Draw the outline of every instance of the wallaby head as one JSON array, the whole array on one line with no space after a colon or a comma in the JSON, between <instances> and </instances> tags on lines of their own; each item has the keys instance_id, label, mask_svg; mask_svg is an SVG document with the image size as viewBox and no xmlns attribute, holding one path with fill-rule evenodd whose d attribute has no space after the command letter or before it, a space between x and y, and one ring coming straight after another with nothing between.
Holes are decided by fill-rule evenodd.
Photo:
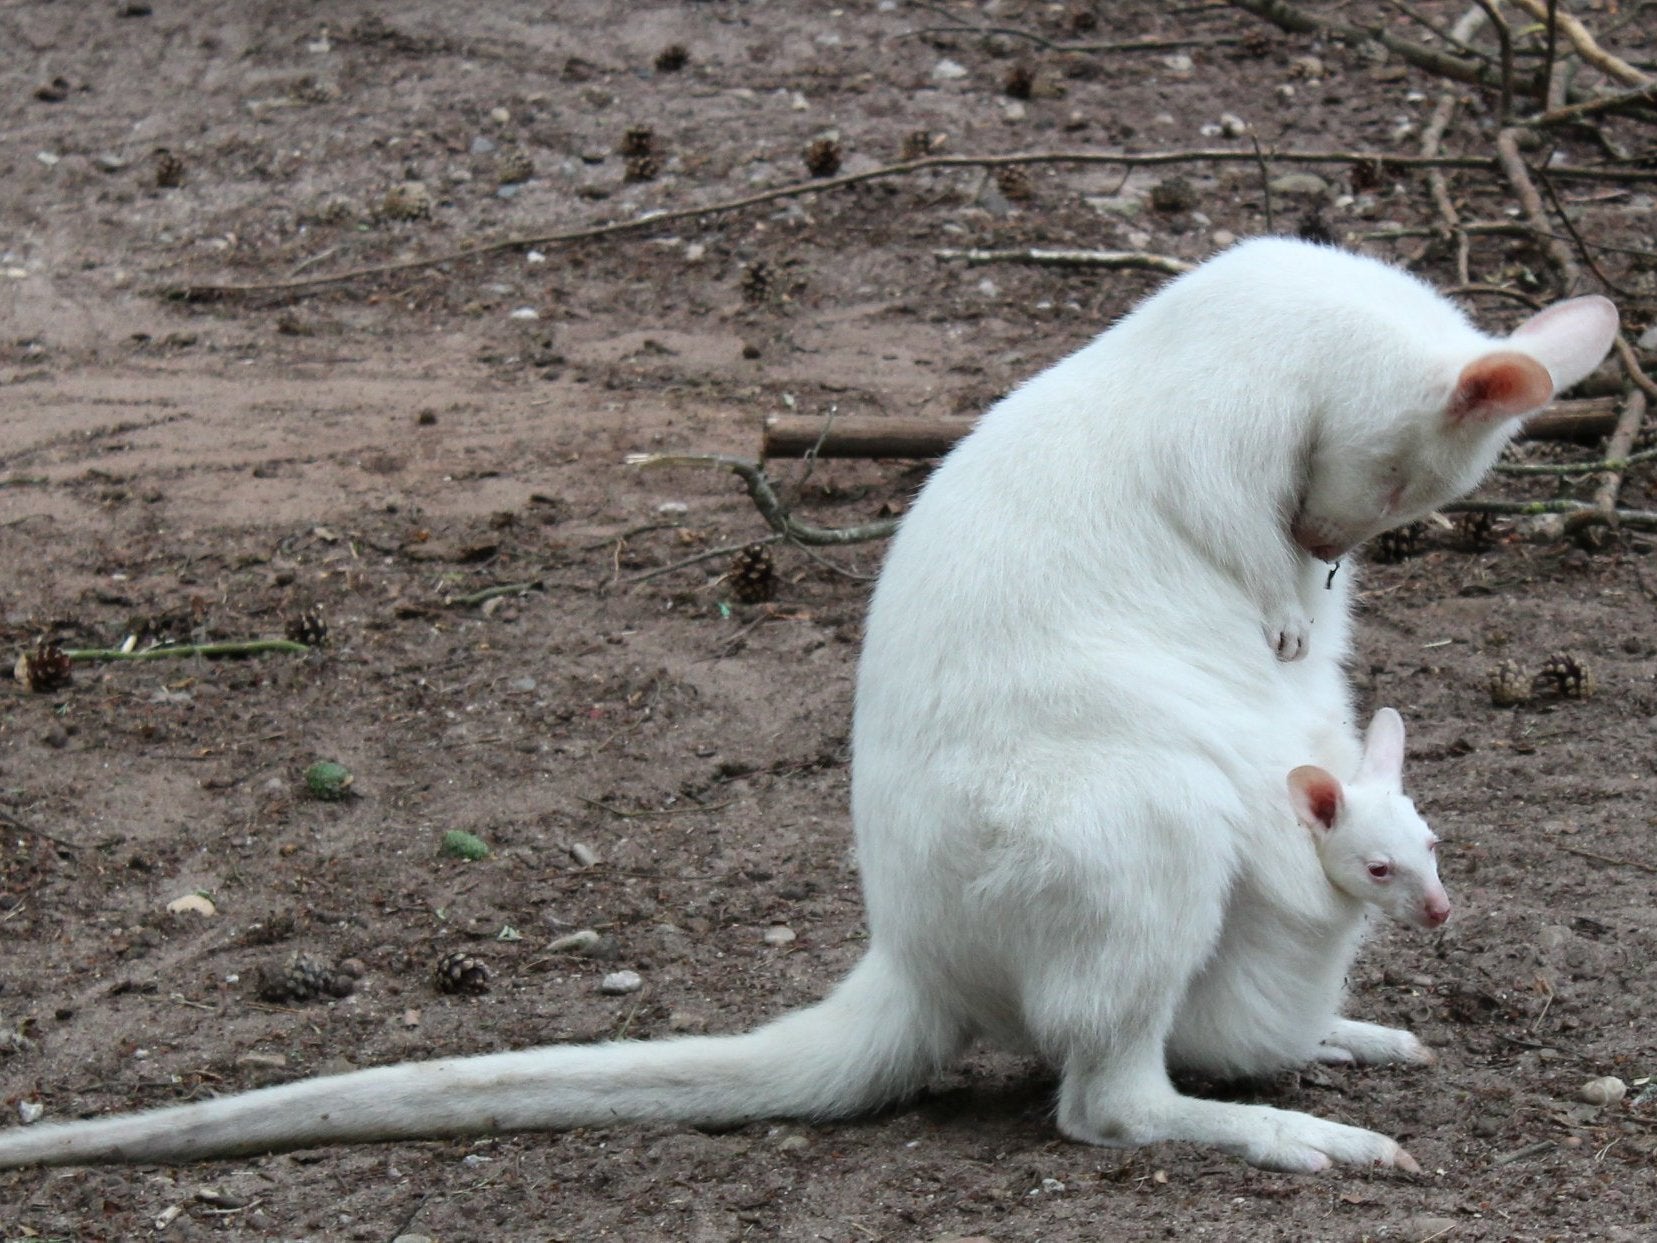
<instances>
[{"instance_id":1,"label":"wallaby head","mask_svg":"<svg viewBox=\"0 0 1657 1243\"><path fill-rule=\"evenodd\" d=\"M1618 314L1610 300L1588 295L1556 304L1525 320L1504 342L1477 334L1446 305L1420 308L1429 315L1384 352L1385 361L1368 383L1351 386L1357 403L1336 399L1325 409L1311 448L1307 488L1292 526L1295 543L1312 555L1330 562L1379 532L1410 522L1470 490L1494 462L1521 419L1590 373L1608 353L1618 331Z\"/></svg>"},{"instance_id":2,"label":"wallaby head","mask_svg":"<svg viewBox=\"0 0 1657 1243\"><path fill-rule=\"evenodd\" d=\"M1317 765L1298 767L1288 775L1288 789L1297 818L1310 831L1330 882L1348 895L1374 905L1398 922L1434 929L1447 921L1452 907L1437 872L1437 838L1402 791L1404 728L1400 715L1389 707L1376 712L1366 735L1362 762L1357 776L1347 785Z\"/></svg>"}]
</instances>

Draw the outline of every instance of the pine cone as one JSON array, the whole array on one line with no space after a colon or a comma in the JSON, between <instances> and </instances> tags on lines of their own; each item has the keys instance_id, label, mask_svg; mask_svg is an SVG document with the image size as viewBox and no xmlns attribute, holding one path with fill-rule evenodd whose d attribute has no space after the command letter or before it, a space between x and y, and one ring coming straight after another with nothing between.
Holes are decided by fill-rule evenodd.
<instances>
[{"instance_id":1,"label":"pine cone","mask_svg":"<svg viewBox=\"0 0 1657 1243\"><path fill-rule=\"evenodd\" d=\"M997 186L1003 196L1011 202L1024 203L1031 201L1034 197L1033 185L1028 172L1025 168L1013 164L999 169L996 174Z\"/></svg>"},{"instance_id":2,"label":"pine cone","mask_svg":"<svg viewBox=\"0 0 1657 1243\"><path fill-rule=\"evenodd\" d=\"M755 604L772 600L776 595L777 579L775 569L768 547L757 542L745 548L735 556L725 576L734 598L740 603Z\"/></svg>"},{"instance_id":3,"label":"pine cone","mask_svg":"<svg viewBox=\"0 0 1657 1243\"><path fill-rule=\"evenodd\" d=\"M1350 182L1355 191L1360 192L1378 189L1385 179L1385 167L1380 160L1364 160L1352 164L1349 171Z\"/></svg>"},{"instance_id":4,"label":"pine cone","mask_svg":"<svg viewBox=\"0 0 1657 1243\"><path fill-rule=\"evenodd\" d=\"M1495 514L1479 511L1469 511L1458 516L1457 523L1457 539L1463 547L1471 551L1486 551L1494 546L1496 522Z\"/></svg>"},{"instance_id":5,"label":"pine cone","mask_svg":"<svg viewBox=\"0 0 1657 1243\"><path fill-rule=\"evenodd\" d=\"M1179 176L1172 176L1157 183L1150 189L1149 200L1153 209L1162 214L1175 214L1193 209L1197 202L1195 191L1187 179Z\"/></svg>"},{"instance_id":6,"label":"pine cone","mask_svg":"<svg viewBox=\"0 0 1657 1243\"><path fill-rule=\"evenodd\" d=\"M911 161L924 158L932 154L935 146L934 136L930 131L920 129L909 132L904 137L900 151L902 161Z\"/></svg>"},{"instance_id":7,"label":"pine cone","mask_svg":"<svg viewBox=\"0 0 1657 1243\"><path fill-rule=\"evenodd\" d=\"M55 642L43 639L32 650L21 653L14 667L14 678L30 693L50 693L68 686L72 681L72 663Z\"/></svg>"},{"instance_id":8,"label":"pine cone","mask_svg":"<svg viewBox=\"0 0 1657 1243\"><path fill-rule=\"evenodd\" d=\"M1252 27L1243 34L1240 43L1241 50L1247 55L1256 58L1264 57L1271 52L1273 45L1273 37L1266 31L1258 27Z\"/></svg>"},{"instance_id":9,"label":"pine cone","mask_svg":"<svg viewBox=\"0 0 1657 1243\"><path fill-rule=\"evenodd\" d=\"M740 283L742 294L745 301L752 305L763 304L771 299L775 291L775 281L771 266L763 259L757 259L744 268Z\"/></svg>"},{"instance_id":10,"label":"pine cone","mask_svg":"<svg viewBox=\"0 0 1657 1243\"><path fill-rule=\"evenodd\" d=\"M408 181L392 187L383 195L380 206L381 215L391 220L412 220L430 217L432 209L432 198L425 185L418 181Z\"/></svg>"},{"instance_id":11,"label":"pine cone","mask_svg":"<svg viewBox=\"0 0 1657 1243\"><path fill-rule=\"evenodd\" d=\"M619 153L625 157L646 156L654 154L657 150L656 137L653 130L646 126L634 126L626 129L618 149Z\"/></svg>"},{"instance_id":12,"label":"pine cone","mask_svg":"<svg viewBox=\"0 0 1657 1243\"><path fill-rule=\"evenodd\" d=\"M1379 534L1371 546L1371 556L1374 561L1385 564L1396 563L1420 553L1426 526L1424 522L1416 522Z\"/></svg>"},{"instance_id":13,"label":"pine cone","mask_svg":"<svg viewBox=\"0 0 1657 1243\"><path fill-rule=\"evenodd\" d=\"M533 160L528 153L518 148L511 148L500 152L496 162L496 179L499 185L511 185L526 182L534 175L535 168Z\"/></svg>"},{"instance_id":14,"label":"pine cone","mask_svg":"<svg viewBox=\"0 0 1657 1243\"><path fill-rule=\"evenodd\" d=\"M629 182L642 182L654 180L660 173L660 162L657 156L647 153L627 156L625 160L625 180Z\"/></svg>"},{"instance_id":15,"label":"pine cone","mask_svg":"<svg viewBox=\"0 0 1657 1243\"><path fill-rule=\"evenodd\" d=\"M320 957L297 950L280 966L265 964L256 971L255 988L260 999L270 1002L304 1001L323 996L344 997L355 991L356 981L353 975L336 967Z\"/></svg>"},{"instance_id":16,"label":"pine cone","mask_svg":"<svg viewBox=\"0 0 1657 1243\"><path fill-rule=\"evenodd\" d=\"M1035 71L1028 64L1016 64L1009 70L1003 82L1003 93L1010 98L1018 100L1029 100L1032 96L1035 80Z\"/></svg>"},{"instance_id":17,"label":"pine cone","mask_svg":"<svg viewBox=\"0 0 1657 1243\"><path fill-rule=\"evenodd\" d=\"M450 994L479 994L488 991L491 972L483 960L464 951L454 951L442 956L434 966L434 983L439 992Z\"/></svg>"},{"instance_id":18,"label":"pine cone","mask_svg":"<svg viewBox=\"0 0 1657 1243\"><path fill-rule=\"evenodd\" d=\"M155 175L155 185L159 188L175 188L181 185L184 179L185 166L181 158L165 147L155 149L153 154Z\"/></svg>"},{"instance_id":19,"label":"pine cone","mask_svg":"<svg viewBox=\"0 0 1657 1243\"><path fill-rule=\"evenodd\" d=\"M1099 20L1097 15L1089 6L1082 4L1072 6L1067 19L1071 32L1077 34L1084 34L1089 33L1097 29Z\"/></svg>"},{"instance_id":20,"label":"pine cone","mask_svg":"<svg viewBox=\"0 0 1657 1243\"><path fill-rule=\"evenodd\" d=\"M1593 695L1596 685L1591 666L1566 652L1551 654L1531 682L1532 694L1552 694L1567 698L1586 698Z\"/></svg>"},{"instance_id":21,"label":"pine cone","mask_svg":"<svg viewBox=\"0 0 1657 1243\"><path fill-rule=\"evenodd\" d=\"M312 647L324 644L328 635L328 628L320 608L313 608L306 610L290 620L286 628L286 636L290 641L302 643Z\"/></svg>"},{"instance_id":22,"label":"pine cone","mask_svg":"<svg viewBox=\"0 0 1657 1243\"><path fill-rule=\"evenodd\" d=\"M670 73L677 72L685 67L689 59L688 51L682 44L672 44L662 49L655 58L654 64L657 72Z\"/></svg>"},{"instance_id":23,"label":"pine cone","mask_svg":"<svg viewBox=\"0 0 1657 1243\"><path fill-rule=\"evenodd\" d=\"M807 145L803 153L803 160L810 174L815 177L831 177L841 169L842 155L840 143L832 137L824 136L814 140Z\"/></svg>"},{"instance_id":24,"label":"pine cone","mask_svg":"<svg viewBox=\"0 0 1657 1243\"><path fill-rule=\"evenodd\" d=\"M1497 707L1510 707L1526 702L1531 696L1530 686L1520 666L1514 660L1505 660L1491 667L1488 676L1488 685L1492 704Z\"/></svg>"}]
</instances>

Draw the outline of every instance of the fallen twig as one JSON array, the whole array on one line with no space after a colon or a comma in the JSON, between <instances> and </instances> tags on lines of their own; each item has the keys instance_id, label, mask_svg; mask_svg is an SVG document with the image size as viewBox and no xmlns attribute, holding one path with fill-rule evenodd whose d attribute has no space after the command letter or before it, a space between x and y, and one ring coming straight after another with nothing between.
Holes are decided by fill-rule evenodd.
<instances>
[{"instance_id":1,"label":"fallen twig","mask_svg":"<svg viewBox=\"0 0 1657 1243\"><path fill-rule=\"evenodd\" d=\"M1440 507L1443 513L1479 512L1503 515L1540 517L1549 515L1578 516L1577 528L1602 524L1620 526L1638 530L1657 531L1657 511L1615 509L1608 512L1589 502L1563 499L1519 502L1470 499Z\"/></svg>"},{"instance_id":2,"label":"fallen twig","mask_svg":"<svg viewBox=\"0 0 1657 1243\"><path fill-rule=\"evenodd\" d=\"M199 656L209 658L242 657L274 652L305 654L313 650L309 645L286 639L263 639L255 640L184 644L169 644L146 649L131 650L99 648L91 649L65 649L63 655L72 662L145 661Z\"/></svg>"},{"instance_id":3,"label":"fallen twig","mask_svg":"<svg viewBox=\"0 0 1657 1243\"><path fill-rule=\"evenodd\" d=\"M1647 408L1646 393L1636 390L1629 393L1615 428L1607 444L1601 482L1595 493L1594 505L1604 516L1601 521L1615 526L1614 515L1619 492L1628 466L1637 461L1647 460L1657 455L1657 451L1631 455L1630 451L1638 436ZM1580 516L1574 515L1566 519L1567 533L1586 524Z\"/></svg>"},{"instance_id":4,"label":"fallen twig","mask_svg":"<svg viewBox=\"0 0 1657 1243\"><path fill-rule=\"evenodd\" d=\"M193 301L267 294L294 294L368 278L416 271L509 251L595 240L746 209L787 198L834 191L850 186L919 172L963 168L994 168L1038 164L1112 165L1129 168L1170 166L1187 163L1231 163L1256 160L1253 150L1213 149L1143 153L1072 152L1033 152L998 155L933 155L833 177L794 183L703 206L645 213L636 217L542 234L514 236L421 258L367 265L338 272L285 280L242 283L194 282L163 288L164 296ZM1492 171L1499 167L1498 161L1482 156L1440 156L1431 158L1370 151L1270 151L1270 159L1282 164L1360 164L1401 169L1439 167ZM1657 170L1610 170L1592 167L1560 166L1548 170L1555 179L1612 180L1621 184L1657 182Z\"/></svg>"},{"instance_id":5,"label":"fallen twig","mask_svg":"<svg viewBox=\"0 0 1657 1243\"><path fill-rule=\"evenodd\" d=\"M504 596L522 595L534 590L542 589L544 585L540 579L511 583L501 584L460 596L446 597L444 603L452 607L468 607L484 603L491 599Z\"/></svg>"},{"instance_id":6,"label":"fallen twig","mask_svg":"<svg viewBox=\"0 0 1657 1243\"><path fill-rule=\"evenodd\" d=\"M1035 248L1015 249L940 249L933 252L934 257L941 260L961 260L973 266L997 263L1023 263L1040 266L1095 267L1114 269L1136 269L1176 275L1191 271L1195 264L1169 256L1137 251L1099 251Z\"/></svg>"},{"instance_id":7,"label":"fallen twig","mask_svg":"<svg viewBox=\"0 0 1657 1243\"><path fill-rule=\"evenodd\" d=\"M607 803L580 795L575 795L578 801L621 819L635 819L665 817L680 815L710 813L725 809L733 805L731 801L718 804L695 804L684 807L661 809L640 809L632 810L619 808Z\"/></svg>"},{"instance_id":8,"label":"fallen twig","mask_svg":"<svg viewBox=\"0 0 1657 1243\"><path fill-rule=\"evenodd\" d=\"M726 468L742 479L757 509L772 529L785 538L805 545L826 546L867 542L887 538L896 531L897 519L879 520L853 527L837 528L820 527L801 522L793 517L778 497L774 484L757 462L722 454L690 455L660 454L632 454L625 459L627 465L642 468L666 467Z\"/></svg>"},{"instance_id":9,"label":"fallen twig","mask_svg":"<svg viewBox=\"0 0 1657 1243\"><path fill-rule=\"evenodd\" d=\"M0 809L0 822L12 829L41 839L75 853L85 849L80 845L39 829L23 821L8 811Z\"/></svg>"},{"instance_id":10,"label":"fallen twig","mask_svg":"<svg viewBox=\"0 0 1657 1243\"><path fill-rule=\"evenodd\" d=\"M1567 852L1596 861L1619 866L1625 866L1650 873L1657 874L1657 866L1637 860L1619 858L1605 855L1584 849L1565 845L1559 847Z\"/></svg>"},{"instance_id":11,"label":"fallen twig","mask_svg":"<svg viewBox=\"0 0 1657 1243\"><path fill-rule=\"evenodd\" d=\"M786 538L783 534L775 533L763 538L720 547L704 551L663 566L622 579L622 585L632 586L715 559L733 556L744 549L756 545L769 545L781 542Z\"/></svg>"},{"instance_id":12,"label":"fallen twig","mask_svg":"<svg viewBox=\"0 0 1657 1243\"><path fill-rule=\"evenodd\" d=\"M1583 24L1573 15L1557 7L1553 0L1510 0L1536 20L1547 22L1564 34L1584 61L1625 86L1642 86L1652 83L1653 79L1625 61L1603 49Z\"/></svg>"}]
</instances>

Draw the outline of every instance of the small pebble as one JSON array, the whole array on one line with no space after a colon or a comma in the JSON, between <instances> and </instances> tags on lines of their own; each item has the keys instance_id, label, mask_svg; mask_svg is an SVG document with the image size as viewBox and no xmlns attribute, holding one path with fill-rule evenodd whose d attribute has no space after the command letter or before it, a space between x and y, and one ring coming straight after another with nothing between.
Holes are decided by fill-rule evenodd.
<instances>
[{"instance_id":1,"label":"small pebble","mask_svg":"<svg viewBox=\"0 0 1657 1243\"><path fill-rule=\"evenodd\" d=\"M496 107L490 111L489 116L490 120L498 125L504 125L509 123L511 119L509 111L503 107Z\"/></svg>"},{"instance_id":2,"label":"small pebble","mask_svg":"<svg viewBox=\"0 0 1657 1243\"><path fill-rule=\"evenodd\" d=\"M643 984L642 977L635 972L623 970L607 974L601 981L599 987L601 992L610 995L624 995L639 991Z\"/></svg>"},{"instance_id":3,"label":"small pebble","mask_svg":"<svg viewBox=\"0 0 1657 1243\"><path fill-rule=\"evenodd\" d=\"M935 64L931 72L933 78L942 81L958 80L967 76L968 70L959 63L949 59L942 59Z\"/></svg>"},{"instance_id":4,"label":"small pebble","mask_svg":"<svg viewBox=\"0 0 1657 1243\"><path fill-rule=\"evenodd\" d=\"M764 942L769 945L779 947L791 944L797 939L796 933L790 928L784 925L773 925L766 930L763 936Z\"/></svg>"},{"instance_id":5,"label":"small pebble","mask_svg":"<svg viewBox=\"0 0 1657 1243\"><path fill-rule=\"evenodd\" d=\"M216 912L216 907L211 900L198 893L192 893L180 897L168 903L167 910L174 914L191 913L212 917Z\"/></svg>"},{"instance_id":6,"label":"small pebble","mask_svg":"<svg viewBox=\"0 0 1657 1243\"><path fill-rule=\"evenodd\" d=\"M539 313L534 307L518 307L509 313L509 319L524 321L539 320Z\"/></svg>"},{"instance_id":7,"label":"small pebble","mask_svg":"<svg viewBox=\"0 0 1657 1243\"><path fill-rule=\"evenodd\" d=\"M1616 1076L1604 1076L1590 1081L1579 1088L1578 1096L1587 1103L1599 1106L1615 1104L1621 1101L1626 1094L1627 1084Z\"/></svg>"},{"instance_id":8,"label":"small pebble","mask_svg":"<svg viewBox=\"0 0 1657 1243\"><path fill-rule=\"evenodd\" d=\"M569 847L569 852L574 862L581 868L594 867L599 861L599 857L596 851L590 846L581 842L574 842Z\"/></svg>"},{"instance_id":9,"label":"small pebble","mask_svg":"<svg viewBox=\"0 0 1657 1243\"><path fill-rule=\"evenodd\" d=\"M24 1125L29 1125L38 1121L44 1115L44 1106L42 1102L31 1100L23 1100L18 1103L18 1112L20 1120Z\"/></svg>"}]
</instances>

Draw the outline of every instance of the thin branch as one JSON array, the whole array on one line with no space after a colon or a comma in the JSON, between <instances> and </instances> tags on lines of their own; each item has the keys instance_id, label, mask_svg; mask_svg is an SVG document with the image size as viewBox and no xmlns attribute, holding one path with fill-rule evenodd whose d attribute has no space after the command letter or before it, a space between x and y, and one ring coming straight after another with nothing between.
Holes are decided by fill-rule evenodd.
<instances>
[{"instance_id":1,"label":"thin branch","mask_svg":"<svg viewBox=\"0 0 1657 1243\"><path fill-rule=\"evenodd\" d=\"M1429 48L1398 36L1380 24L1367 25L1337 20L1320 13L1316 16L1282 0L1230 0L1231 4L1293 33L1336 35L1354 42L1374 41L1415 67L1445 78L1469 84L1500 87L1501 83L1488 64Z\"/></svg>"},{"instance_id":2,"label":"thin branch","mask_svg":"<svg viewBox=\"0 0 1657 1243\"><path fill-rule=\"evenodd\" d=\"M1544 501L1515 502L1471 499L1442 506L1439 512L1448 513L1476 512L1503 515L1540 517L1548 515L1559 515L1567 518L1580 514L1585 516L1578 520L1580 527L1600 524L1613 525L1648 531L1657 531L1657 512L1641 510L1623 510L1603 511L1591 503L1564 499Z\"/></svg>"},{"instance_id":3,"label":"thin branch","mask_svg":"<svg viewBox=\"0 0 1657 1243\"><path fill-rule=\"evenodd\" d=\"M524 595L531 591L544 588L542 580L535 579L520 582L501 584L460 596L446 597L444 603L451 607L463 608L481 604L498 597Z\"/></svg>"},{"instance_id":4,"label":"thin branch","mask_svg":"<svg viewBox=\"0 0 1657 1243\"><path fill-rule=\"evenodd\" d=\"M1464 284L1470 283L1470 240L1452 200L1444 171L1438 167L1428 171L1429 191L1445 227L1456 242L1456 268L1459 281ZM1451 89L1441 95L1431 118L1422 135L1421 153L1426 156L1437 155L1444 134L1455 111L1457 94Z\"/></svg>"},{"instance_id":5,"label":"thin branch","mask_svg":"<svg viewBox=\"0 0 1657 1243\"><path fill-rule=\"evenodd\" d=\"M85 848L78 844L41 830L23 821L4 809L0 809L0 824L4 824L14 830L52 843L64 849L77 853Z\"/></svg>"},{"instance_id":6,"label":"thin branch","mask_svg":"<svg viewBox=\"0 0 1657 1243\"><path fill-rule=\"evenodd\" d=\"M189 283L162 288L163 295L187 301L204 301L248 295L295 294L362 279L417 271L510 251L602 239L746 209L784 199L832 191L855 185L927 171L967 168L994 168L1041 164L1072 164L1086 166L1157 167L1190 163L1233 163L1257 159L1251 150L1211 149L1140 153L1067 152L1033 152L996 155L948 155L930 156L832 177L798 182L698 207L646 212L640 216L543 234L514 236L421 258L366 265L334 273L287 280L240 283ZM1494 172L1500 164L1487 156L1425 157L1366 151L1272 151L1270 158L1281 164L1363 164L1400 169L1439 167ZM1623 183L1657 183L1657 170L1562 166L1549 169L1554 178Z\"/></svg>"},{"instance_id":7,"label":"thin branch","mask_svg":"<svg viewBox=\"0 0 1657 1243\"><path fill-rule=\"evenodd\" d=\"M896 529L899 522L895 518L842 528L819 527L796 520L777 496L774 484L756 462L723 454L689 455L659 454L632 454L625 459L627 465L641 468L660 467L726 468L740 477L760 514L779 536L804 545L823 546L844 545L888 538Z\"/></svg>"},{"instance_id":8,"label":"thin branch","mask_svg":"<svg viewBox=\"0 0 1657 1243\"><path fill-rule=\"evenodd\" d=\"M1512 112L1514 59L1511 30L1492 0L1475 0L1496 33L1499 46L1501 79L1499 113L1499 123L1505 126L1509 122Z\"/></svg>"},{"instance_id":9,"label":"thin branch","mask_svg":"<svg viewBox=\"0 0 1657 1243\"><path fill-rule=\"evenodd\" d=\"M783 535L774 533L761 539L750 540L705 551L661 567L631 576L620 581L625 586L636 585L714 559L732 556L753 545L773 545L786 539Z\"/></svg>"},{"instance_id":10,"label":"thin branch","mask_svg":"<svg viewBox=\"0 0 1657 1243\"><path fill-rule=\"evenodd\" d=\"M1607 466L1594 498L1594 506L1605 516L1604 521L1609 525L1615 525L1614 514L1618 497L1627 467L1632 461L1630 452L1639 434L1647 408L1646 394L1636 390L1629 393L1615 429L1607 444L1606 457L1609 463L1620 463ZM1568 518L1565 523L1568 532L1585 524L1580 518Z\"/></svg>"},{"instance_id":11,"label":"thin branch","mask_svg":"<svg viewBox=\"0 0 1657 1243\"><path fill-rule=\"evenodd\" d=\"M1547 59L1550 67L1553 61L1554 41L1558 32L1563 32L1581 58L1609 77L1627 86L1641 86L1651 83L1653 79L1619 57L1604 50L1580 20L1568 12L1557 10L1557 0L1511 0L1516 5L1537 20L1547 22L1549 45Z\"/></svg>"},{"instance_id":12,"label":"thin branch","mask_svg":"<svg viewBox=\"0 0 1657 1243\"><path fill-rule=\"evenodd\" d=\"M941 260L961 260L973 266L998 263L1022 263L1041 266L1076 267L1098 267L1112 269L1135 269L1177 275L1190 271L1197 265L1173 257L1144 252L1093 251L1034 248L1016 249L940 249L933 252L934 257Z\"/></svg>"},{"instance_id":13,"label":"thin branch","mask_svg":"<svg viewBox=\"0 0 1657 1243\"><path fill-rule=\"evenodd\" d=\"M997 36L1027 41L1047 51L1058 53L1112 54L1121 53L1167 51L1196 47L1215 47L1235 45L1241 41L1238 37L1222 36L1199 38L1148 38L1110 42L1058 42L1029 31L1009 27L950 24L925 27L899 33L893 37L897 39L921 37L937 34L971 34L981 36Z\"/></svg>"},{"instance_id":14,"label":"thin branch","mask_svg":"<svg viewBox=\"0 0 1657 1243\"><path fill-rule=\"evenodd\" d=\"M1657 102L1657 81L1649 81L1644 84L1621 92L1551 109L1524 119L1524 125L1539 128L1576 122L1588 117L1645 103Z\"/></svg>"},{"instance_id":15,"label":"thin branch","mask_svg":"<svg viewBox=\"0 0 1657 1243\"><path fill-rule=\"evenodd\" d=\"M1621 453L1616 452L1613 445L1608 447L1605 457L1599 460L1580 463L1551 464L1500 463L1493 469L1497 473L1518 476L1577 476L1605 472L1623 472L1633 466L1657 459L1657 448L1629 454L1625 445Z\"/></svg>"},{"instance_id":16,"label":"thin branch","mask_svg":"<svg viewBox=\"0 0 1657 1243\"><path fill-rule=\"evenodd\" d=\"M166 645L146 649L127 651L120 649L66 649L62 654L72 662L146 661L192 657L241 657L273 652L305 654L313 650L309 645L285 639L264 639L258 640Z\"/></svg>"},{"instance_id":17,"label":"thin branch","mask_svg":"<svg viewBox=\"0 0 1657 1243\"><path fill-rule=\"evenodd\" d=\"M1518 149L1518 137L1523 131L1515 126L1499 131L1495 144L1500 163L1518 200L1525 219L1536 232L1536 240L1556 268L1565 292L1573 293L1581 287L1581 271L1568 246L1551 235L1551 228L1538 193Z\"/></svg>"},{"instance_id":18,"label":"thin branch","mask_svg":"<svg viewBox=\"0 0 1657 1243\"><path fill-rule=\"evenodd\" d=\"M1620 866L1628 867L1649 873L1657 874L1657 866L1642 861L1612 857L1583 849L1570 846L1563 845L1559 847L1569 853L1600 862Z\"/></svg>"}]
</instances>

